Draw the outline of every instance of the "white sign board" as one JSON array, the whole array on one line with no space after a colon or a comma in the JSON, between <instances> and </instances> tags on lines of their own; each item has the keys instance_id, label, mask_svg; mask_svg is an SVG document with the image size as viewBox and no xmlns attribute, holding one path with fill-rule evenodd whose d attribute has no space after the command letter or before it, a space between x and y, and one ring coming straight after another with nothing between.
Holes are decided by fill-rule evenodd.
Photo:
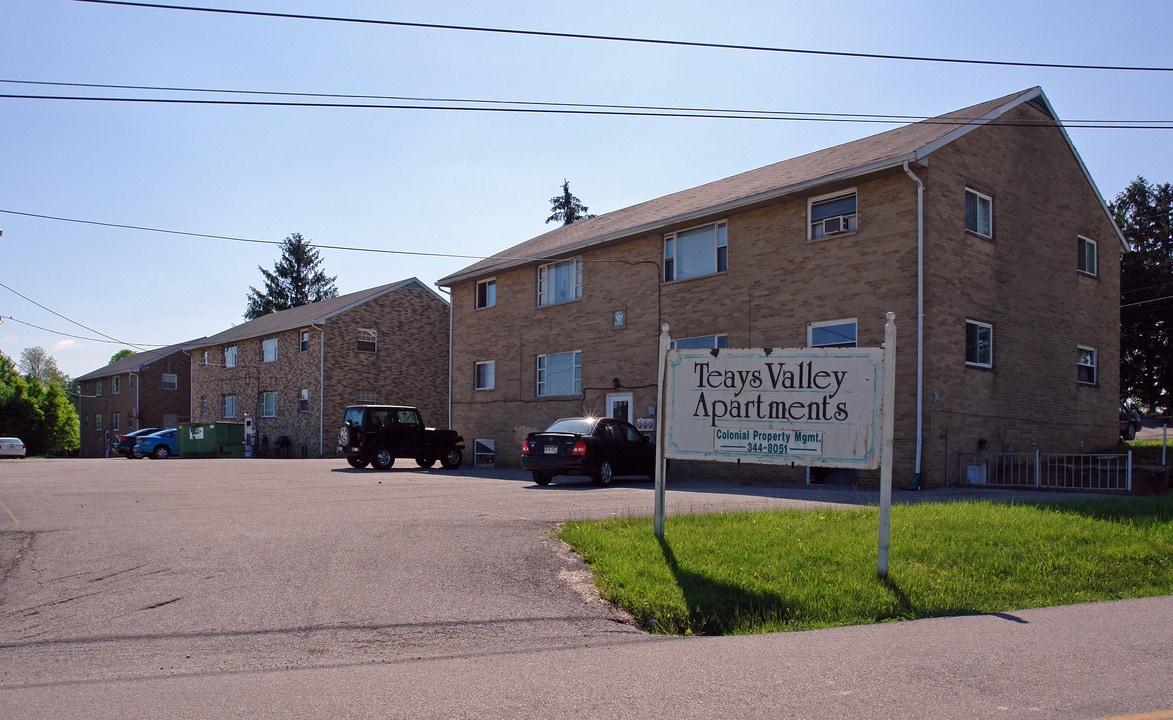
<instances>
[{"instance_id":1,"label":"white sign board","mask_svg":"<svg viewBox=\"0 0 1173 720\"><path fill-rule=\"evenodd\" d=\"M664 404L664 453L667 458L871 469L880 467L880 416L883 394L883 350L879 348L837 348L833 349L770 349L671 350L667 353Z\"/></svg>"}]
</instances>

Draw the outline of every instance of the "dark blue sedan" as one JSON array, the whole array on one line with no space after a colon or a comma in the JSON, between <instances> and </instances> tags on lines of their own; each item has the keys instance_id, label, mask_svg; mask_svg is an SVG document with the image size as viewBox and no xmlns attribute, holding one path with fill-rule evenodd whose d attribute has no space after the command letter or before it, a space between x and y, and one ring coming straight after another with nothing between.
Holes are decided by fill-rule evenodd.
<instances>
[{"instance_id":1,"label":"dark blue sedan","mask_svg":"<svg viewBox=\"0 0 1173 720\"><path fill-rule=\"evenodd\" d=\"M173 455L178 455L177 442L177 428L172 428L139 437L134 447L133 453L135 457L146 456L157 459L165 459Z\"/></svg>"},{"instance_id":2,"label":"dark blue sedan","mask_svg":"<svg viewBox=\"0 0 1173 720\"><path fill-rule=\"evenodd\" d=\"M642 434L626 421L610 418L579 417L559 419L543 432L528 434L522 445L521 464L524 469L531 471L534 483L547 486L556 475L588 476L598 485L609 485L614 477L633 475L654 477L655 447L650 438Z\"/></svg>"}]
</instances>

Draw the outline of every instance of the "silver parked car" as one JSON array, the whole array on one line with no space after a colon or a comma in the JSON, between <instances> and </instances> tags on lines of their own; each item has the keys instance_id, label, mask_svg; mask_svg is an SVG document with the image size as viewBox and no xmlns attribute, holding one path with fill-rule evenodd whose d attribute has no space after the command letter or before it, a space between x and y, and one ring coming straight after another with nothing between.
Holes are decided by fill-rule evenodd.
<instances>
[{"instance_id":1,"label":"silver parked car","mask_svg":"<svg viewBox=\"0 0 1173 720\"><path fill-rule=\"evenodd\" d=\"M5 457L26 458L26 446L19 438L13 437L0 437L0 457Z\"/></svg>"}]
</instances>

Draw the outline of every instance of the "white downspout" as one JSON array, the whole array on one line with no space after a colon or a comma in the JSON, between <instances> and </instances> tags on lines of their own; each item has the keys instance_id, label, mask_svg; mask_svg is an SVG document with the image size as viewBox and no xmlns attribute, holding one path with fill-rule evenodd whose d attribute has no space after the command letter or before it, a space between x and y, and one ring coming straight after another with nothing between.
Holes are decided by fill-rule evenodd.
<instances>
[{"instance_id":1,"label":"white downspout","mask_svg":"<svg viewBox=\"0 0 1173 720\"><path fill-rule=\"evenodd\" d=\"M903 170L917 184L917 358L916 381L916 426L915 467L913 483L910 489L919 490L922 470L923 433L923 391L924 369L924 236L923 229L924 215L923 207L924 185L917 175L911 171L909 163L906 159L903 163Z\"/></svg>"},{"instance_id":2,"label":"white downspout","mask_svg":"<svg viewBox=\"0 0 1173 720\"><path fill-rule=\"evenodd\" d=\"M448 344L449 354L448 372L447 415L447 427L452 429L453 425L452 407L453 407L452 397L453 393L452 387L453 375L453 359L454 293L448 292L450 309L449 318L449 340Z\"/></svg>"}]
</instances>

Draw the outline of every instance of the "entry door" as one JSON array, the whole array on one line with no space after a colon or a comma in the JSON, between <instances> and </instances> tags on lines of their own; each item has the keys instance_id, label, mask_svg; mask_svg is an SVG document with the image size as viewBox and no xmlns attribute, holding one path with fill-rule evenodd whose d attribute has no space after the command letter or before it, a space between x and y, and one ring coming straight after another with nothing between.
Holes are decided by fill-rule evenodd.
<instances>
[{"instance_id":1,"label":"entry door","mask_svg":"<svg viewBox=\"0 0 1173 720\"><path fill-rule=\"evenodd\" d=\"M629 423L633 423L633 396L631 393L607 394L607 413L608 417L624 420Z\"/></svg>"}]
</instances>

